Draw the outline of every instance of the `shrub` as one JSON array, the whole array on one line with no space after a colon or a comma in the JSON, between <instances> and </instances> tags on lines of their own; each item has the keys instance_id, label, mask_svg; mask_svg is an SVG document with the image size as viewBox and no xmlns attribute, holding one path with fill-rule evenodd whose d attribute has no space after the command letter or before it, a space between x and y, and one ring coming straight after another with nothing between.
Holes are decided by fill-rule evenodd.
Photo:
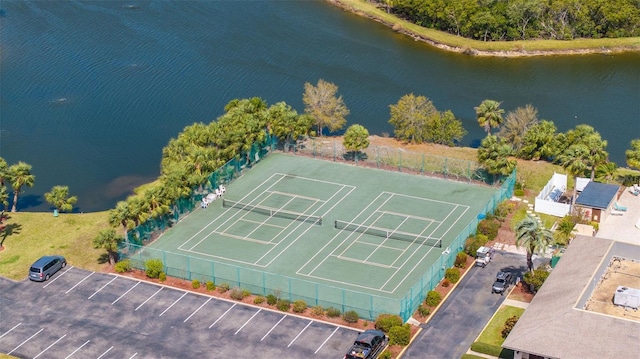
<instances>
[{"instance_id":1,"label":"shrub","mask_svg":"<svg viewBox=\"0 0 640 359\"><path fill-rule=\"evenodd\" d=\"M525 191L522 189L515 189L514 191L514 195L518 197L523 197L525 195Z\"/></svg>"},{"instance_id":2,"label":"shrub","mask_svg":"<svg viewBox=\"0 0 640 359\"><path fill-rule=\"evenodd\" d=\"M144 264L147 277L152 278L159 278L160 273L164 271L164 267L163 262L159 259L148 259Z\"/></svg>"},{"instance_id":3,"label":"shrub","mask_svg":"<svg viewBox=\"0 0 640 359\"><path fill-rule=\"evenodd\" d=\"M275 305L277 302L278 301L276 296L272 294L270 294L266 296L267 304L271 305Z\"/></svg>"},{"instance_id":4,"label":"shrub","mask_svg":"<svg viewBox=\"0 0 640 359\"><path fill-rule=\"evenodd\" d=\"M528 272L524 274L524 281L531 286L534 293L538 291L543 284L545 280L546 280L550 273L542 268L537 268L532 272L528 271Z\"/></svg>"},{"instance_id":5,"label":"shrub","mask_svg":"<svg viewBox=\"0 0 640 359\"><path fill-rule=\"evenodd\" d=\"M356 323L358 322L359 316L357 312L353 310L352 310L344 313L342 317L344 321L351 324Z\"/></svg>"},{"instance_id":6,"label":"shrub","mask_svg":"<svg viewBox=\"0 0 640 359\"><path fill-rule=\"evenodd\" d=\"M238 287L233 287L235 288L231 289L229 294L232 299L240 301L244 299L245 297L243 291Z\"/></svg>"},{"instance_id":7,"label":"shrub","mask_svg":"<svg viewBox=\"0 0 640 359\"><path fill-rule=\"evenodd\" d=\"M311 313L316 316L323 316L325 312L323 307L321 306L316 306L311 309Z\"/></svg>"},{"instance_id":8,"label":"shrub","mask_svg":"<svg viewBox=\"0 0 640 359\"><path fill-rule=\"evenodd\" d=\"M231 286L227 283L221 283L217 288L220 293L224 293L228 291L229 291L230 287Z\"/></svg>"},{"instance_id":9,"label":"shrub","mask_svg":"<svg viewBox=\"0 0 640 359\"><path fill-rule=\"evenodd\" d=\"M400 316L392 314L380 314L376 319L375 324L375 328L384 332L388 333L392 326L401 326L403 323L402 319Z\"/></svg>"},{"instance_id":10,"label":"shrub","mask_svg":"<svg viewBox=\"0 0 640 359\"><path fill-rule=\"evenodd\" d=\"M500 227L500 222L495 219L486 218L479 222L477 229L478 232L487 236L488 240L492 240L496 238L498 234L498 231Z\"/></svg>"},{"instance_id":11,"label":"shrub","mask_svg":"<svg viewBox=\"0 0 640 359\"><path fill-rule=\"evenodd\" d=\"M124 260L120 261L115 264L115 271L118 273L122 273L127 272L131 270L131 266L129 258Z\"/></svg>"},{"instance_id":12,"label":"shrub","mask_svg":"<svg viewBox=\"0 0 640 359\"><path fill-rule=\"evenodd\" d=\"M512 316L506 320L503 328L501 332L501 334L503 338L507 338L507 337L517 322L519 318L516 316Z\"/></svg>"},{"instance_id":13,"label":"shrub","mask_svg":"<svg viewBox=\"0 0 640 359\"><path fill-rule=\"evenodd\" d=\"M458 268L464 268L466 267L466 263L468 256L465 252L459 252L456 257L455 261L454 266Z\"/></svg>"},{"instance_id":14,"label":"shrub","mask_svg":"<svg viewBox=\"0 0 640 359\"><path fill-rule=\"evenodd\" d=\"M201 285L200 281L198 279L194 279L193 281L192 279L192 288L195 289L199 289Z\"/></svg>"},{"instance_id":15,"label":"shrub","mask_svg":"<svg viewBox=\"0 0 640 359\"><path fill-rule=\"evenodd\" d=\"M425 305L426 304L421 304L418 309L418 312L419 316L424 317L422 318L426 317L431 314L431 308Z\"/></svg>"},{"instance_id":16,"label":"shrub","mask_svg":"<svg viewBox=\"0 0 640 359\"><path fill-rule=\"evenodd\" d=\"M390 359L392 358L392 354L389 350L385 350L380 354L379 359Z\"/></svg>"},{"instance_id":17,"label":"shrub","mask_svg":"<svg viewBox=\"0 0 640 359\"><path fill-rule=\"evenodd\" d=\"M162 282L166 281L166 274L163 272L160 273L158 278L160 282Z\"/></svg>"},{"instance_id":18,"label":"shrub","mask_svg":"<svg viewBox=\"0 0 640 359\"><path fill-rule=\"evenodd\" d=\"M276 305L276 306L279 310L284 312L288 312L291 306L291 302L288 300L286 300L282 299L284 300L279 300Z\"/></svg>"},{"instance_id":19,"label":"shrub","mask_svg":"<svg viewBox=\"0 0 640 359\"><path fill-rule=\"evenodd\" d=\"M432 290L428 292L425 302L428 306L432 307L436 307L440 302L442 298L439 292Z\"/></svg>"},{"instance_id":20,"label":"shrub","mask_svg":"<svg viewBox=\"0 0 640 359\"><path fill-rule=\"evenodd\" d=\"M251 292L249 290L245 289L243 291L242 289L242 294L243 298L249 297L251 294Z\"/></svg>"},{"instance_id":21,"label":"shrub","mask_svg":"<svg viewBox=\"0 0 640 359\"><path fill-rule=\"evenodd\" d=\"M508 200L505 200L498 204L498 205L495 210L495 215L500 221L504 221L504 220L508 215L510 213L516 208L516 204L515 203ZM523 194L524 196L524 192L523 190Z\"/></svg>"},{"instance_id":22,"label":"shrub","mask_svg":"<svg viewBox=\"0 0 640 359\"><path fill-rule=\"evenodd\" d=\"M305 301L303 300L298 300L294 301L292 309L294 313L301 313L305 311L307 307L307 305Z\"/></svg>"},{"instance_id":23,"label":"shrub","mask_svg":"<svg viewBox=\"0 0 640 359\"><path fill-rule=\"evenodd\" d=\"M333 318L338 317L341 315L341 311L338 309L331 307L329 308L327 308L326 313L327 317Z\"/></svg>"},{"instance_id":24,"label":"shrub","mask_svg":"<svg viewBox=\"0 0 640 359\"><path fill-rule=\"evenodd\" d=\"M389 345L398 345L405 346L409 344L410 340L410 324L406 324L401 326L394 326L390 329L389 334Z\"/></svg>"},{"instance_id":25,"label":"shrub","mask_svg":"<svg viewBox=\"0 0 640 359\"><path fill-rule=\"evenodd\" d=\"M449 279L445 278L446 279L443 279L441 283L442 287L445 287L446 288L450 286L451 282L450 283Z\"/></svg>"},{"instance_id":26,"label":"shrub","mask_svg":"<svg viewBox=\"0 0 640 359\"><path fill-rule=\"evenodd\" d=\"M455 268L448 268L445 273L445 278L449 280L452 283L457 283L457 282L460 278L460 271L459 269L454 267Z\"/></svg>"},{"instance_id":27,"label":"shrub","mask_svg":"<svg viewBox=\"0 0 640 359\"><path fill-rule=\"evenodd\" d=\"M265 297L261 296L258 296L254 297L253 303L258 305L263 303L265 301Z\"/></svg>"},{"instance_id":28,"label":"shrub","mask_svg":"<svg viewBox=\"0 0 640 359\"><path fill-rule=\"evenodd\" d=\"M213 281L207 281L206 284L206 288L208 291L212 291L215 290L215 285Z\"/></svg>"},{"instance_id":29,"label":"shrub","mask_svg":"<svg viewBox=\"0 0 640 359\"><path fill-rule=\"evenodd\" d=\"M476 236L468 238L465 245L465 253L470 256L475 257L477 249L480 247L485 245L488 241L488 237L481 233L477 233Z\"/></svg>"}]
</instances>

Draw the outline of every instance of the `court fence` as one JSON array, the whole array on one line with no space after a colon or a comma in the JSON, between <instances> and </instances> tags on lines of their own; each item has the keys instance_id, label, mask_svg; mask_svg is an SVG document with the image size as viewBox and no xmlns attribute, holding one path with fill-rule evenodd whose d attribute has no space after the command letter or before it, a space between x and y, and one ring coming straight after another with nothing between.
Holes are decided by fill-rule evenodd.
<instances>
[{"instance_id":1,"label":"court fence","mask_svg":"<svg viewBox=\"0 0 640 359\"><path fill-rule=\"evenodd\" d=\"M346 149L340 140L317 138L308 138L293 144L284 144L283 149L287 152L335 161L353 162L359 165L402 172L406 172L468 182L475 181L493 185L496 178L488 173L478 162L411 151L385 146L377 146L369 147L360 151L351 151Z\"/></svg>"},{"instance_id":2,"label":"court fence","mask_svg":"<svg viewBox=\"0 0 640 359\"><path fill-rule=\"evenodd\" d=\"M206 193L195 190L193 195L180 201L173 206L174 214L163 218L147 222L130 231L126 241L122 242L118 250L120 259L129 259L133 268L143 269L146 261L150 259L162 259L166 275L189 280L197 279L203 282L212 281L218 285L224 283L247 290L254 294L265 296L271 294L291 301L303 299L309 306L333 307L342 311L356 311L361 318L373 320L380 314L399 314L406 322L418 308L428 293L444 278L445 270L453 266L457 253L463 250L467 238L475 234L479 222L489 214L494 212L499 203L511 197L515 188L516 170L504 179L500 187L473 220L458 235L429 269L424 272L420 278L402 299L391 298L364 292L262 271L204 258L167 251L144 246L146 242L159 232L163 232L183 215L191 211ZM269 138L262 143L255 144L251 150L231 160L211 175L209 179L209 188L216 188L221 184L232 181L275 148L275 141Z\"/></svg>"}]
</instances>

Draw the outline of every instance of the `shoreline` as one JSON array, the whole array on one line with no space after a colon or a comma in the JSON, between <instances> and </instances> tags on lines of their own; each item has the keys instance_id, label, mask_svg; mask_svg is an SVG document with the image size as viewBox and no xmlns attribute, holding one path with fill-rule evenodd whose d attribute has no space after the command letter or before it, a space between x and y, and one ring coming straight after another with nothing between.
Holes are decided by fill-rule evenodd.
<instances>
[{"instance_id":1,"label":"shoreline","mask_svg":"<svg viewBox=\"0 0 640 359\"><path fill-rule=\"evenodd\" d=\"M484 57L495 57L512 58L542 56L565 55L608 54L613 54L629 52L640 52L640 38L630 38L638 40L631 40L634 44L591 47L580 47L561 49L526 49L526 44L544 41L556 41L566 43L566 42L587 41L592 39L562 40L535 40L512 42L500 42L511 45L513 48L506 50L492 50L478 49L468 46L459 46L435 40L434 39L407 28L409 26L419 26L394 17L395 22L386 20L381 16L374 13L377 9L385 15L388 15L374 5L367 2L364 6L369 7L371 11L366 11L354 7L351 0L326 0L331 4L343 10L359 16L364 17L382 24L388 27L393 31L410 37L417 41L423 42L429 45L441 50L473 56ZM466 41L478 41L470 39L463 38L450 34L439 31L443 34ZM481 43L490 46L499 42L479 42ZM425 30L438 31L434 30L425 28Z\"/></svg>"}]
</instances>

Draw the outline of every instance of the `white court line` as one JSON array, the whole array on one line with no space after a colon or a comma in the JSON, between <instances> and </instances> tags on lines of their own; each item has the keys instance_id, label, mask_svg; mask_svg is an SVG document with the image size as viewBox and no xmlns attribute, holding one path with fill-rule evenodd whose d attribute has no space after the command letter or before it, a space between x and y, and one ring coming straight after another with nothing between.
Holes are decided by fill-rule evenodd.
<instances>
[{"instance_id":1,"label":"white court line","mask_svg":"<svg viewBox=\"0 0 640 359\"><path fill-rule=\"evenodd\" d=\"M298 333L289 344L287 347L290 347L301 334L314 322L312 321L310 321L304 329Z\"/></svg>"},{"instance_id":2,"label":"white court line","mask_svg":"<svg viewBox=\"0 0 640 359\"><path fill-rule=\"evenodd\" d=\"M114 277L113 279L104 285L95 292L90 296L86 299L90 299L103 289L108 285L114 281L118 277Z\"/></svg>"},{"instance_id":3,"label":"white court line","mask_svg":"<svg viewBox=\"0 0 640 359\"><path fill-rule=\"evenodd\" d=\"M344 261L348 261L362 264L367 265L384 268L387 269L391 268L393 269L397 269L397 267L395 267L375 262L371 262L366 260L362 260L351 258L344 256L329 255ZM377 246L373 244L369 245L378 247Z\"/></svg>"},{"instance_id":4,"label":"white court line","mask_svg":"<svg viewBox=\"0 0 640 359\"><path fill-rule=\"evenodd\" d=\"M239 333L256 315L261 312L262 308L261 308L239 328L234 334L235 335Z\"/></svg>"},{"instance_id":5,"label":"white court line","mask_svg":"<svg viewBox=\"0 0 640 359\"><path fill-rule=\"evenodd\" d=\"M18 324L14 326L14 327L10 329L6 332L0 336L0 340L1 339L6 335L8 334L16 328L22 324L23 323L18 323Z\"/></svg>"},{"instance_id":6,"label":"white court line","mask_svg":"<svg viewBox=\"0 0 640 359\"><path fill-rule=\"evenodd\" d=\"M137 307L136 307L134 311L136 311L151 299L163 289L165 287L161 287L153 294Z\"/></svg>"},{"instance_id":7,"label":"white court line","mask_svg":"<svg viewBox=\"0 0 640 359\"><path fill-rule=\"evenodd\" d=\"M278 325L281 322L288 316L286 315L284 315L267 333L262 337L260 341L263 341Z\"/></svg>"},{"instance_id":8,"label":"white court line","mask_svg":"<svg viewBox=\"0 0 640 359\"><path fill-rule=\"evenodd\" d=\"M40 353L33 357L33 359L35 359L37 358L45 352L52 347L67 335L68 334L64 334L63 336L58 339L46 348L40 352Z\"/></svg>"},{"instance_id":9,"label":"white court line","mask_svg":"<svg viewBox=\"0 0 640 359\"><path fill-rule=\"evenodd\" d=\"M268 191L271 193L288 196L295 198L299 198L311 201L318 202L327 202L321 199L312 197L308 197L300 195L289 193L277 191Z\"/></svg>"},{"instance_id":10,"label":"white court line","mask_svg":"<svg viewBox=\"0 0 640 359\"><path fill-rule=\"evenodd\" d=\"M388 241L389 241L389 238L385 238L369 255L364 260L368 262L371 257L380 249L382 245ZM406 217L402 221L391 233L391 234L396 233L401 226L410 218ZM419 234L421 234L427 229L423 229L423 231ZM408 249L409 245L407 245Z\"/></svg>"},{"instance_id":11,"label":"white court line","mask_svg":"<svg viewBox=\"0 0 640 359\"><path fill-rule=\"evenodd\" d=\"M67 359L69 358L81 349L91 341L89 340L87 340L87 341L66 357L64 358Z\"/></svg>"},{"instance_id":12,"label":"white court line","mask_svg":"<svg viewBox=\"0 0 640 359\"><path fill-rule=\"evenodd\" d=\"M87 276L81 280L68 290L64 293L67 294L80 284L91 276L95 273L95 272L96 271L92 272Z\"/></svg>"},{"instance_id":13,"label":"white court line","mask_svg":"<svg viewBox=\"0 0 640 359\"><path fill-rule=\"evenodd\" d=\"M235 303L226 311L215 321L208 327L210 329L220 320L230 311L236 306L236 303Z\"/></svg>"},{"instance_id":14,"label":"white court line","mask_svg":"<svg viewBox=\"0 0 640 359\"><path fill-rule=\"evenodd\" d=\"M45 288L47 287L54 282L63 275L65 274L73 268L73 266L69 266L69 268L58 276L57 276L51 280L45 285L42 287Z\"/></svg>"},{"instance_id":15,"label":"white court line","mask_svg":"<svg viewBox=\"0 0 640 359\"><path fill-rule=\"evenodd\" d=\"M338 331L339 327L336 327L335 329L325 341L318 347L314 353L315 354L321 349L334 334Z\"/></svg>"},{"instance_id":16,"label":"white court line","mask_svg":"<svg viewBox=\"0 0 640 359\"><path fill-rule=\"evenodd\" d=\"M44 330L44 328L41 328L40 330L31 336L27 339L11 350L11 351L7 353L7 355L11 355L12 353L23 345L34 337L38 334Z\"/></svg>"},{"instance_id":17,"label":"white court line","mask_svg":"<svg viewBox=\"0 0 640 359\"><path fill-rule=\"evenodd\" d=\"M203 307L213 298L208 298L207 301L206 301L199 307L190 315L182 322L186 322L194 315Z\"/></svg>"},{"instance_id":18,"label":"white court line","mask_svg":"<svg viewBox=\"0 0 640 359\"><path fill-rule=\"evenodd\" d=\"M357 231L350 231L349 238L356 236L355 240L350 243L338 256L341 257L352 248L355 244L362 242L360 240L366 233L361 232ZM385 215L379 212L379 206L374 212L369 215L363 223L367 223L371 222L371 219L375 214L379 213L379 215L373 219L373 225ZM354 225L360 226L364 228L368 227L371 225L358 224L354 223ZM388 198L381 206L387 203L392 197ZM344 229L340 231L347 231ZM352 224L353 222L349 223Z\"/></svg>"},{"instance_id":19,"label":"white court line","mask_svg":"<svg viewBox=\"0 0 640 359\"><path fill-rule=\"evenodd\" d=\"M142 282L140 282L138 281L135 285L128 290L115 300L111 303L111 305L115 304L117 302L138 285Z\"/></svg>"},{"instance_id":20,"label":"white court line","mask_svg":"<svg viewBox=\"0 0 640 359\"><path fill-rule=\"evenodd\" d=\"M133 354L129 359L131 359L135 357L135 355L136 357L138 353L137 352Z\"/></svg>"},{"instance_id":21,"label":"white court line","mask_svg":"<svg viewBox=\"0 0 640 359\"><path fill-rule=\"evenodd\" d=\"M187 295L187 292L184 292L182 296L181 296L176 300L168 307L161 313L160 314L159 316L161 316L177 303L180 300L185 296Z\"/></svg>"},{"instance_id":22,"label":"white court line","mask_svg":"<svg viewBox=\"0 0 640 359\"><path fill-rule=\"evenodd\" d=\"M95 359L100 359L115 347L113 346L112 346L108 349L98 357Z\"/></svg>"}]
</instances>

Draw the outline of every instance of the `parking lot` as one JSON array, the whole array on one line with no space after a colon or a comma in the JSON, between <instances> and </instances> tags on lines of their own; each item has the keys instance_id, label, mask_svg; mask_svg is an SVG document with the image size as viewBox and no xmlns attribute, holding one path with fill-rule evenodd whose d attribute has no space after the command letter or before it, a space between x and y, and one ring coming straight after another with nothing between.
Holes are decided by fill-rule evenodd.
<instances>
[{"instance_id":1,"label":"parking lot","mask_svg":"<svg viewBox=\"0 0 640 359\"><path fill-rule=\"evenodd\" d=\"M17 283L0 277L0 351L17 357L38 358L199 358L204 356L210 358L341 358L358 334L352 329L295 316L291 314L259 308L113 275L90 272L69 266L60 271L47 282L39 283L26 280Z\"/></svg>"}]
</instances>

